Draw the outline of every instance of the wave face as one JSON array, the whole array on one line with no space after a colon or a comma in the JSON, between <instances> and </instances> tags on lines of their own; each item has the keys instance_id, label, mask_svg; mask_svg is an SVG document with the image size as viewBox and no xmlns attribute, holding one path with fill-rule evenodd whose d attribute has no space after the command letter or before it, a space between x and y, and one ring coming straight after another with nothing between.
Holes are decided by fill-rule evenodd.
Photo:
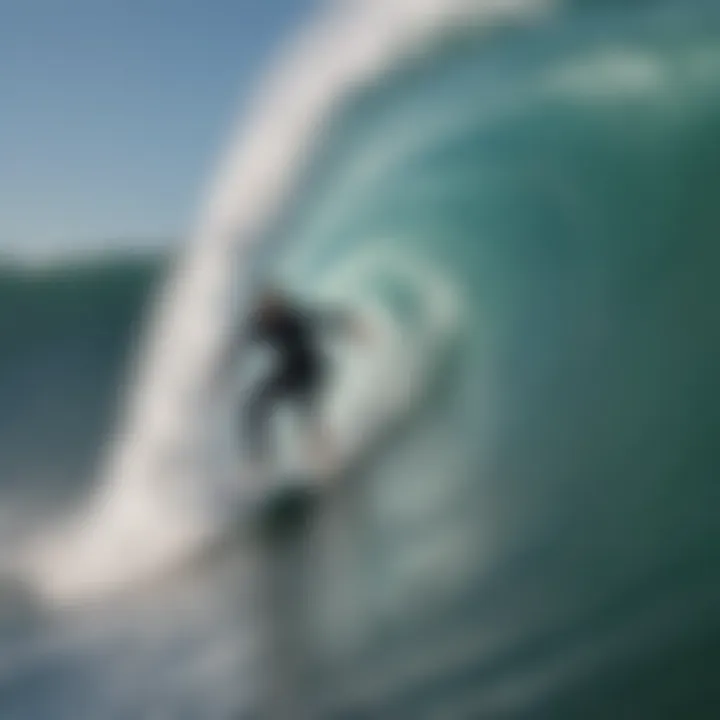
<instances>
[{"instance_id":1,"label":"wave face","mask_svg":"<svg viewBox=\"0 0 720 720\"><path fill-rule=\"evenodd\" d=\"M441 13L429 1L406 22L370 3L364 15L355 4L301 38L290 59L303 58L275 75L214 188L195 241L173 271L154 308L119 435L86 505L72 492L80 517L44 532L21 559L21 576L51 606L7 641L2 665L14 688L5 701L8 717L93 717L149 713L223 719L260 703L268 675L280 695L320 717L617 717L631 706L635 717L716 717L718 553L716 522L717 338L720 133L720 16L709 3L683 1L632 5L578 4L520 24L470 12L470 2ZM217 435L229 410L205 394L207 374L255 281L270 274L304 296L372 300L406 328L418 318L417 298L452 297L452 332L433 368L408 373L431 351L407 343L391 354L382 394L409 375L422 378L411 390L420 399L328 501L311 529L287 544L227 540L225 547L170 576L160 573L210 539L226 538L227 523L201 502L202 488L220 486L232 463ZM74 284L97 315L72 314L76 328L54 324L48 285L22 291L37 304L39 331L4 322L21 353L8 356L7 397L28 397L34 362L48 379L43 401L63 418L71 389L78 431L68 422L63 448L36 455L53 459L80 447L68 476L82 475L108 427L112 394L152 272L124 269L117 284ZM3 447L15 447L14 473L23 478L22 443L49 442L41 432L17 442L11 426L19 401L4 403ZM318 37L348 47L333 70L319 62ZM126 593L76 612L61 609L120 585ZM52 494L60 484L45 466L33 487Z\"/></svg>"}]
</instances>

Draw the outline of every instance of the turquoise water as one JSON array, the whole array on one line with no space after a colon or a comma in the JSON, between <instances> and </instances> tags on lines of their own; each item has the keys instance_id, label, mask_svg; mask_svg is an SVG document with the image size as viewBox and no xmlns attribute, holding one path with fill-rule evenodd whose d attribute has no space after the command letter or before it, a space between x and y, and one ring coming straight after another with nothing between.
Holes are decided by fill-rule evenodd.
<instances>
[{"instance_id":1,"label":"turquoise water","mask_svg":"<svg viewBox=\"0 0 720 720\"><path fill-rule=\"evenodd\" d=\"M361 522L363 557L342 564L343 581L357 588L345 624L354 624L363 670L396 701L392 671L401 673L420 655L430 660L446 651L452 691L431 670L419 671L404 698L420 713L454 692L486 714L521 712L524 690L548 693L542 714L614 717L634 699L648 716L702 713L704 676L714 652L707 625L716 599L715 436L717 417L713 368L719 347L714 329L718 167L717 43L713 24L693 29L687 15L666 10L629 15L599 11L509 40L451 48L442 63L398 79L368 98L356 128L341 125L339 144L291 227L295 248L282 267L303 288L332 273L337 262L373 245L425 260L451 277L465 299L467 324L461 356L450 385L389 464L375 468L364 490L377 505ZM398 632L397 655L388 660L388 633ZM672 707L691 700L693 710Z\"/></svg>"},{"instance_id":2,"label":"turquoise water","mask_svg":"<svg viewBox=\"0 0 720 720\"><path fill-rule=\"evenodd\" d=\"M392 268L421 264L453 287L462 302L462 324L431 393L389 440L329 497L309 526L282 539L230 540L216 555L117 601L79 612L41 611L8 628L2 656L3 718L246 717L262 702L258 681L272 676L274 690L287 692L296 717L311 706L319 717L418 718L696 718L717 716L719 553L717 525L718 337L720 110L718 12L707 2L603 7L587 4L523 29L469 34L371 86L335 120L295 200L267 232L271 273L307 295L347 265L375 255ZM90 481L94 448L108 429L127 351L154 271L150 267L119 270L122 282L96 270L39 281L1 280L22 310L23 323L0 317L5 339L0 438L8 493L40 523L59 486L72 487L71 502ZM37 412L18 404L42 386ZM61 477L52 466L78 446ZM16 489L31 460L33 482ZM262 657L255 642L278 651ZM71 434L70 409L80 429Z\"/></svg>"}]
</instances>

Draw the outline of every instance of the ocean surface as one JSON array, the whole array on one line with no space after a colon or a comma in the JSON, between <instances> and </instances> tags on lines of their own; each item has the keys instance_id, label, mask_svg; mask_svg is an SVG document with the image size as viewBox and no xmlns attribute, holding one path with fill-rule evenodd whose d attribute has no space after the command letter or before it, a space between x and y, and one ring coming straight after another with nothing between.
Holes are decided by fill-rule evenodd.
<instances>
[{"instance_id":1,"label":"ocean surface","mask_svg":"<svg viewBox=\"0 0 720 720\"><path fill-rule=\"evenodd\" d=\"M303 151L258 155L235 153L196 239L176 257L105 258L38 269L7 263L0 271L0 707L2 720L319 718L456 719L717 718L720 714L720 533L718 526L720 406L720 7L708 1L582 3L474 23L456 17L377 73L334 78L337 104ZM373 408L409 376L410 405L388 403L394 420L338 480L310 516L270 526L247 512L240 521L199 509L198 488L218 493L232 463L234 395L219 402L205 381L229 325L241 315L243 293L268 276L306 297L375 298L400 327L410 327L438 287L448 288L457 312L436 343L416 345L413 333L388 356ZM260 115L239 130L256 147L273 136ZM270 189L249 201L241 188L266 169ZM282 193L271 169L292 166L295 178ZM357 414L340 403L336 409L351 440ZM274 90L296 86L291 62ZM290 112L284 121L296 128L307 116ZM253 486L240 461L236 477Z\"/></svg>"}]
</instances>

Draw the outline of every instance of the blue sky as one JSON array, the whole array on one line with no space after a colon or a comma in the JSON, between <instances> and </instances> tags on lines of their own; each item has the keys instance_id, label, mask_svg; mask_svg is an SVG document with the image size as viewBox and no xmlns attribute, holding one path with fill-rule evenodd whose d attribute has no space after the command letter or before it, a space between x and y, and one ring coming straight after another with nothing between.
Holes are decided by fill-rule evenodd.
<instances>
[{"instance_id":1,"label":"blue sky","mask_svg":"<svg viewBox=\"0 0 720 720\"><path fill-rule=\"evenodd\" d=\"M0 0L0 253L57 253L67 248L88 247L126 240L176 238L186 234L196 213L200 194L260 70L295 26L312 11L313 0Z\"/></svg>"}]
</instances>

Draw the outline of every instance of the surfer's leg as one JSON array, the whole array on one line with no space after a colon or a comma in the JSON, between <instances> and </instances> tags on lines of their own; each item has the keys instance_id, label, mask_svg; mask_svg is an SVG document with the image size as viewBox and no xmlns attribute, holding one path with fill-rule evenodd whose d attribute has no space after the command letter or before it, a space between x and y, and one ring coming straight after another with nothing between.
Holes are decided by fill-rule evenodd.
<instances>
[{"instance_id":1,"label":"surfer's leg","mask_svg":"<svg viewBox=\"0 0 720 720\"><path fill-rule=\"evenodd\" d=\"M284 393L284 385L282 378L276 377L268 380L258 386L247 401L244 427L248 450L253 461L260 463L268 460L270 449L270 439L269 422Z\"/></svg>"},{"instance_id":2,"label":"surfer's leg","mask_svg":"<svg viewBox=\"0 0 720 720\"><path fill-rule=\"evenodd\" d=\"M325 476L329 474L333 466L334 456L331 436L321 417L316 413L308 424L307 436L307 440L313 463L321 476Z\"/></svg>"},{"instance_id":3,"label":"surfer's leg","mask_svg":"<svg viewBox=\"0 0 720 720\"><path fill-rule=\"evenodd\" d=\"M296 403L300 412L303 437L313 468L321 475L325 475L331 469L333 457L330 434L328 432L321 414L320 400L323 388L322 375L318 374L308 379L296 396Z\"/></svg>"}]
</instances>

